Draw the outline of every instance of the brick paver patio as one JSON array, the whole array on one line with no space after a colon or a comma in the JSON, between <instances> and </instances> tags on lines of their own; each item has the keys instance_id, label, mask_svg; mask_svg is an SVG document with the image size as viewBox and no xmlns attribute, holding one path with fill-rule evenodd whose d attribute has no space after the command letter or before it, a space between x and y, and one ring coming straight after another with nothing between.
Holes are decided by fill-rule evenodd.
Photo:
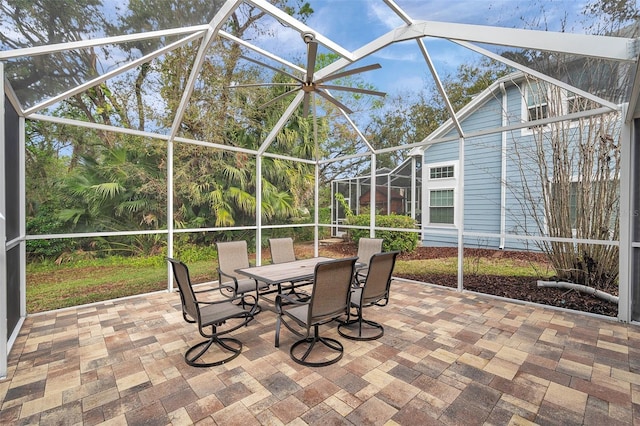
<instances>
[{"instance_id":1,"label":"brick paver patio","mask_svg":"<svg viewBox=\"0 0 640 426\"><path fill-rule=\"evenodd\" d=\"M0 381L0 424L166 424L269 425L340 424L351 425L465 425L488 424L502 425L555 424L628 425L640 421L640 329L636 326L579 314L528 306L416 283L394 280L390 306L366 310L367 315L385 325L385 336L374 342L354 342L341 339L346 351L340 363L321 368L302 367L291 360L288 351L296 337L283 328L280 349L274 347L275 314L265 310L247 327L232 333L244 343L243 353L227 365L204 369L188 367L182 358L186 348L199 339L195 326L182 321L178 294L161 293L28 317L10 355L8 378ZM335 327L324 326L322 333L339 339Z\"/></svg>"}]
</instances>

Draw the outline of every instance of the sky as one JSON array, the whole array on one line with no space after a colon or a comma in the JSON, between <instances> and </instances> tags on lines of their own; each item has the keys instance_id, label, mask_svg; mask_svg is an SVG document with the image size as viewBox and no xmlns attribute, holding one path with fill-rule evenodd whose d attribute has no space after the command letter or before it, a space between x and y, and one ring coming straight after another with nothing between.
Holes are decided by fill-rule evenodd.
<instances>
[{"instance_id":1,"label":"sky","mask_svg":"<svg viewBox=\"0 0 640 426\"><path fill-rule=\"evenodd\" d=\"M414 20L421 20L497 26L513 28L534 28L560 31L563 25L570 31L583 32L580 22L584 1L562 0L395 0L397 4ZM306 23L313 29L350 50L354 50L402 25L403 21L381 0L308 0L315 12ZM390 93L415 92L416 88L424 87L432 83L427 67L415 41L407 41L384 49L361 61L358 65L380 63L383 68L362 74L363 78L380 90ZM479 55L448 41L433 39L424 39L430 56L440 77L454 74L459 65L479 60ZM297 33L288 35L292 38L284 43L280 38L280 50L287 49L289 54L299 49L298 57L304 57L304 46Z\"/></svg>"},{"instance_id":2,"label":"sky","mask_svg":"<svg viewBox=\"0 0 640 426\"><path fill-rule=\"evenodd\" d=\"M574 32L584 32L580 26L581 13L587 0L394 0L413 20L419 20L500 26L512 28L546 28L559 31L564 18L568 29ZM403 21L381 0L308 0L314 12L306 23L310 28L349 50L354 50L403 25ZM351 67L377 63L381 64L381 69L359 74L361 81L391 95L414 93L424 90L430 91L433 86L433 80L417 44L413 39L384 48L361 61ZM298 64L304 64L306 60L306 46L297 32L281 24L273 18L267 17L260 21L261 31L265 28L275 37L261 37L258 33L247 41ZM481 56L446 40L423 38L440 78L454 75L458 67L464 63L475 63ZM119 66L118 59L122 59L114 48L109 58L103 58L105 71ZM124 8L128 0L104 0L105 7L113 13L118 6ZM328 51L320 47L320 53Z\"/></svg>"}]
</instances>

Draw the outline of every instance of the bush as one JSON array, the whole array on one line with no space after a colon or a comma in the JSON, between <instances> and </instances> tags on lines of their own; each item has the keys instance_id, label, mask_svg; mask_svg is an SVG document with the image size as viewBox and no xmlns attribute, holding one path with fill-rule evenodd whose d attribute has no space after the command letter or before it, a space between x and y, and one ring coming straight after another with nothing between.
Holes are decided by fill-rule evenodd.
<instances>
[{"instance_id":1,"label":"bush","mask_svg":"<svg viewBox=\"0 0 640 426\"><path fill-rule=\"evenodd\" d=\"M419 234L414 232L391 231L385 230L376 230L375 233L376 238L383 238L383 251L390 251L397 250L403 252L412 252L417 248L419 240ZM393 214L391 215L382 215L376 217L376 226L387 228L400 228L411 229L416 228L417 225L415 220L407 216ZM368 213L355 216L351 216L347 221L349 225L360 226L369 226L370 222L370 217ZM349 237L357 244L360 238L369 237L369 229L349 229Z\"/></svg>"},{"instance_id":2,"label":"bush","mask_svg":"<svg viewBox=\"0 0 640 426\"><path fill-rule=\"evenodd\" d=\"M26 242L26 251L28 259L53 260L57 258L64 252L72 251L76 249L77 243L72 239L67 239L56 238L44 240L30 240ZM28 218L26 224L27 234L36 235L40 235L62 233L65 231L63 222L56 219L52 208L45 206L41 206L34 217Z\"/></svg>"},{"instance_id":3,"label":"bush","mask_svg":"<svg viewBox=\"0 0 640 426\"><path fill-rule=\"evenodd\" d=\"M212 261L218 258L214 245L209 245L203 246L195 244L184 243L174 248L174 257L188 264L203 261Z\"/></svg>"}]
</instances>

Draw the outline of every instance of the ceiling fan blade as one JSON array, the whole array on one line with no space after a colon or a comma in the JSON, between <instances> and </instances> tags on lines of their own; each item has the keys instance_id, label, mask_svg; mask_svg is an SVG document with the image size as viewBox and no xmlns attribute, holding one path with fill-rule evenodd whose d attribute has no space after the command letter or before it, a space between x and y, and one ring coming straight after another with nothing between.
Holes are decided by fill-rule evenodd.
<instances>
[{"instance_id":1,"label":"ceiling fan blade","mask_svg":"<svg viewBox=\"0 0 640 426\"><path fill-rule=\"evenodd\" d=\"M265 67L282 74L288 76L293 79L303 84L303 80L290 73L272 66L270 65L249 57L242 55L241 58L254 63Z\"/></svg>"},{"instance_id":2,"label":"ceiling fan blade","mask_svg":"<svg viewBox=\"0 0 640 426\"><path fill-rule=\"evenodd\" d=\"M309 82L313 81L313 77L315 69L316 58L317 54L318 46L317 42L313 41L308 43L307 44L307 60L306 77L306 81Z\"/></svg>"},{"instance_id":3,"label":"ceiling fan blade","mask_svg":"<svg viewBox=\"0 0 640 426\"><path fill-rule=\"evenodd\" d=\"M353 113L354 112L345 105L340 102L335 98L326 92L322 90L316 88L315 92L344 111L349 114Z\"/></svg>"},{"instance_id":4,"label":"ceiling fan blade","mask_svg":"<svg viewBox=\"0 0 640 426\"><path fill-rule=\"evenodd\" d=\"M319 86L324 89L337 90L352 92L365 94L379 96L383 97L387 94L383 92L366 89L351 87L335 85L323 85Z\"/></svg>"},{"instance_id":5,"label":"ceiling fan blade","mask_svg":"<svg viewBox=\"0 0 640 426\"><path fill-rule=\"evenodd\" d=\"M329 81L343 77L372 70L381 68L381 64L373 64L361 67L336 73L320 79L315 82L318 84L327 81Z\"/></svg>"},{"instance_id":6,"label":"ceiling fan blade","mask_svg":"<svg viewBox=\"0 0 640 426\"><path fill-rule=\"evenodd\" d=\"M310 107L310 95L309 93L305 93L304 95L303 104L303 117L305 118L308 116Z\"/></svg>"},{"instance_id":7,"label":"ceiling fan blade","mask_svg":"<svg viewBox=\"0 0 640 426\"><path fill-rule=\"evenodd\" d=\"M258 107L262 109L266 107L291 94L296 91L300 90L300 87L297 87L284 93L280 95L279 95L265 103Z\"/></svg>"}]
</instances>

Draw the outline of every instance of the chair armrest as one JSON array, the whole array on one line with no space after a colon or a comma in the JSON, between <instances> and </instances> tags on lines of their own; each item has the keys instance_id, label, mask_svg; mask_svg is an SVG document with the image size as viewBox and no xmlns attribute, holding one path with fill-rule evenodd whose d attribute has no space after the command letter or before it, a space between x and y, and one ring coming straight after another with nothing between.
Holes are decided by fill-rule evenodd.
<instances>
[{"instance_id":1,"label":"chair armrest","mask_svg":"<svg viewBox=\"0 0 640 426\"><path fill-rule=\"evenodd\" d=\"M365 268L361 268L360 270L356 270L354 274L354 287L358 287L363 285L365 283L367 276L367 269Z\"/></svg>"},{"instance_id":2,"label":"chair armrest","mask_svg":"<svg viewBox=\"0 0 640 426\"><path fill-rule=\"evenodd\" d=\"M196 303L200 305L214 305L218 304L229 303L237 300L241 300L242 296L243 295L235 295L231 296L225 296L225 298L213 300L197 300ZM212 290L220 290L224 288L225 287L216 287Z\"/></svg>"},{"instance_id":3,"label":"chair armrest","mask_svg":"<svg viewBox=\"0 0 640 426\"><path fill-rule=\"evenodd\" d=\"M237 290L238 285L237 284L237 279L235 276L228 274L224 272L218 267L217 270L219 274L220 289L221 287L230 288L234 291L234 294ZM234 283L234 287L232 287L228 284L222 284L222 279L220 278L224 277L222 276L230 278L233 282Z\"/></svg>"},{"instance_id":4,"label":"chair armrest","mask_svg":"<svg viewBox=\"0 0 640 426\"><path fill-rule=\"evenodd\" d=\"M283 299L285 299L285 303L289 304L304 305L309 304L309 300L301 301L299 298L290 296L285 294L277 294L275 301L275 305L277 313L282 314Z\"/></svg>"},{"instance_id":5,"label":"chair armrest","mask_svg":"<svg viewBox=\"0 0 640 426\"><path fill-rule=\"evenodd\" d=\"M193 290L194 293L197 294L205 293L215 291L219 289L219 287L217 286L215 287L210 287L206 289L202 290ZM179 292L179 289L178 290Z\"/></svg>"}]
</instances>

